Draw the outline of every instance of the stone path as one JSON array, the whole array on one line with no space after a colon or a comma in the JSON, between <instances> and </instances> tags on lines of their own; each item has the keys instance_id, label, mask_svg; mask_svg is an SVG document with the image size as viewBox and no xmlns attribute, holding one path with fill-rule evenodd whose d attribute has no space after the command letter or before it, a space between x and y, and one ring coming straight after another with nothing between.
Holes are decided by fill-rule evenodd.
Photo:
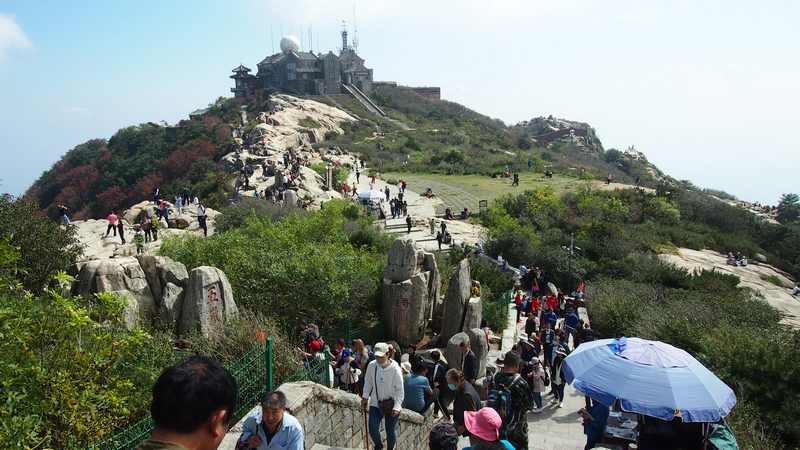
<instances>
[{"instance_id":1,"label":"stone path","mask_svg":"<svg viewBox=\"0 0 800 450\"><path fill-rule=\"evenodd\" d=\"M459 220L446 220L437 216L436 211L442 201L436 198L431 199L424 197L413 191L407 189L404 193L404 199L408 204L408 212L413 221L411 233L407 233L405 217L392 219L390 215L383 223L386 232L398 235L408 235L416 241L419 247L427 251L435 251L439 249L435 236L442 222L447 223L447 229L453 237L453 242L459 244L465 243L469 245L474 245L485 238L485 231L482 226ZM399 191L398 186L392 185L378 178L372 186L370 177L366 175L369 169L361 169L361 176L357 184L358 192L367 191L371 189L381 192L384 211L388 213L390 209L383 192L387 185L390 190L390 198L396 197ZM355 172L351 172L347 180L348 185L352 185L356 180ZM430 233L429 221L433 217L435 221L434 234ZM443 243L442 250L448 250L450 246Z\"/></svg>"}]
</instances>

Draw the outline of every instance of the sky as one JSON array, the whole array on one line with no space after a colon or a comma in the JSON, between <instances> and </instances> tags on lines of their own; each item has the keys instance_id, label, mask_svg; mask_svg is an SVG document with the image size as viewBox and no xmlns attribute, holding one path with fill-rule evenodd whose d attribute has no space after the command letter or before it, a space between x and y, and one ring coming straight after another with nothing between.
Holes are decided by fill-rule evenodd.
<instances>
[{"instance_id":1,"label":"sky","mask_svg":"<svg viewBox=\"0 0 800 450\"><path fill-rule=\"evenodd\" d=\"M308 49L310 27L313 51L337 50L343 20L358 27L359 52L378 79L404 84L441 86L442 97L511 124L538 116L551 115L591 123L607 149L634 146L665 172L703 187L722 189L746 200L775 203L783 192L799 192L800 142L794 134L800 127L800 1L679 0L498 0L493 2L465 0L285 0L170 1L0 0L0 190L19 194L72 147L91 138L108 138L119 128L149 121L174 123L221 96L230 96L230 70L241 63L251 67L278 48L280 35L296 34Z\"/></svg>"}]
</instances>

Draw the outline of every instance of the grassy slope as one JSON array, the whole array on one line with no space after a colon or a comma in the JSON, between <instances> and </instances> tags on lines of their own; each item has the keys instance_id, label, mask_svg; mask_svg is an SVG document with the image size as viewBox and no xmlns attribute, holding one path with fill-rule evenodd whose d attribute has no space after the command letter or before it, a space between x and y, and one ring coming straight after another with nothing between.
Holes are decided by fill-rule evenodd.
<instances>
[{"instance_id":1,"label":"grassy slope","mask_svg":"<svg viewBox=\"0 0 800 450\"><path fill-rule=\"evenodd\" d=\"M606 184L596 180L582 180L577 178L560 175L556 175L551 179L545 179L541 173L531 172L524 172L520 174L520 187L511 187L511 178L493 178L481 175L447 175L423 173L390 172L381 174L384 180L405 180L408 184L408 188L414 192L423 193L429 186L437 197L443 200L444 204L437 206L437 213L443 213L446 207L450 207L455 212L459 211L466 207L473 211L477 211L479 200L487 200L490 207L494 200L506 194L518 194L530 189L535 189L547 186L551 187L559 196L567 192L574 191L588 186L602 190Z\"/></svg>"}]
</instances>

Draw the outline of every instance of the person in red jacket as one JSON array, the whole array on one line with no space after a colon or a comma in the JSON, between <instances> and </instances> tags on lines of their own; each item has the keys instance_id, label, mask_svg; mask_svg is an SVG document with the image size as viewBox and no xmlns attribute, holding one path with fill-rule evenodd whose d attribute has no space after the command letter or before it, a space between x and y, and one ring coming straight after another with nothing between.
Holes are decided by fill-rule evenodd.
<instances>
[{"instance_id":1,"label":"person in red jacket","mask_svg":"<svg viewBox=\"0 0 800 450\"><path fill-rule=\"evenodd\" d=\"M107 229L105 236L107 238L112 229L115 237L117 234L117 228L118 216L112 211L107 217L108 224Z\"/></svg>"}]
</instances>

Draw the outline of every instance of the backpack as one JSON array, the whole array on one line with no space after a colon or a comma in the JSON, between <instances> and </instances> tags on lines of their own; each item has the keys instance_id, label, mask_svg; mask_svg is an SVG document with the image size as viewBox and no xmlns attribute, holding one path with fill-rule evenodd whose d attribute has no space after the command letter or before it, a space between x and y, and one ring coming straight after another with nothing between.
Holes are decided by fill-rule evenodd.
<instances>
[{"instance_id":1,"label":"backpack","mask_svg":"<svg viewBox=\"0 0 800 450\"><path fill-rule=\"evenodd\" d=\"M508 384L499 383L495 380L492 384L488 394L487 402L487 406L495 409L502 420L503 426L501 430L501 438L502 436L502 430L507 428L508 423L512 419L514 412L510 388L520 377L519 373L514 376Z\"/></svg>"}]
</instances>

